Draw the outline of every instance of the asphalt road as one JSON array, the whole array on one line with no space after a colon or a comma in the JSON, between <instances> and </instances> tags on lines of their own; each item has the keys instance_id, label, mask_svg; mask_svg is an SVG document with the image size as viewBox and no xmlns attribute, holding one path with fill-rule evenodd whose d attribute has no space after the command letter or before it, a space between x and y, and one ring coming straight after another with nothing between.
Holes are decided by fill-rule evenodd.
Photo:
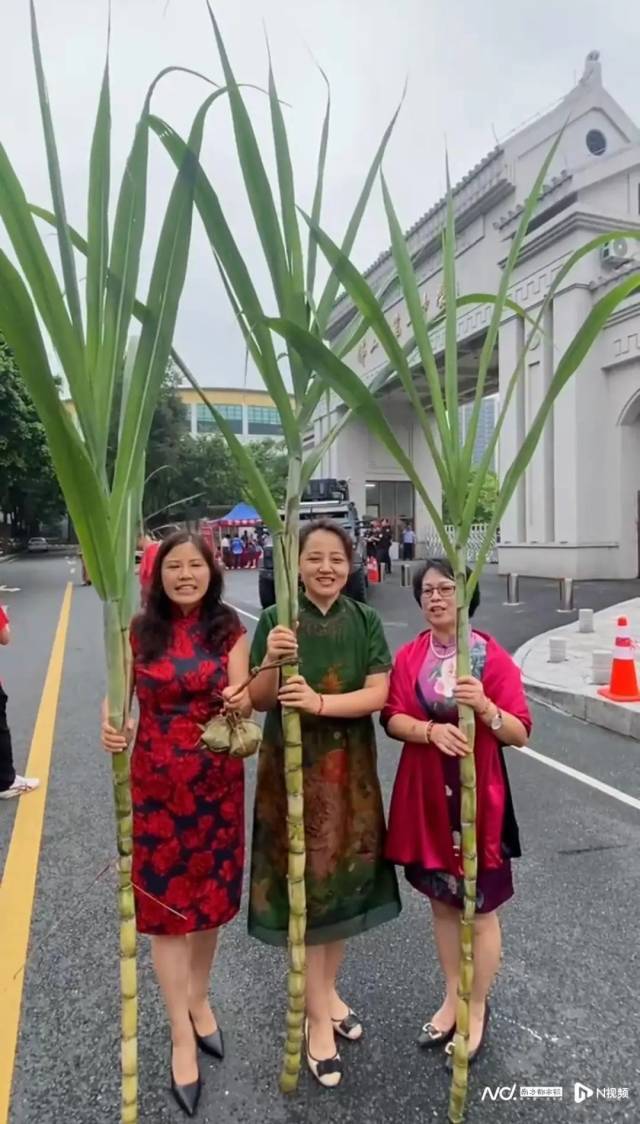
<instances>
[{"instance_id":1,"label":"asphalt road","mask_svg":"<svg viewBox=\"0 0 640 1124\"><path fill-rule=\"evenodd\" d=\"M640 817L637 810L518 751L509 751L510 773L525 852L517 867L516 897L504 908L504 966L494 991L490 1044L472 1073L468 1120L548 1123L640 1121L640 1064L638 1060ZM95 878L115 857L109 764L97 743L99 706L104 687L100 609L94 591L78 586L74 593L45 822L9 1124L118 1124L119 1112L117 929L114 873ZM343 992L365 1021L363 1041L343 1047L347 1073L338 1093L323 1091L304 1071L297 1094L285 1100L276 1088L283 1037L285 958L247 938L244 914L224 933L213 986L214 1000L227 1040L227 1059L204 1066L205 1090L198 1118L205 1124L326 1124L327 1119L352 1124L446 1121L448 1082L439 1054L422 1054L413 1043L419 1027L440 1003L440 983L425 900L404 885L402 917L351 943L342 979ZM41 558L0 564L0 583L20 591L0 591L0 601L10 604L15 642L2 656L0 672L9 695L18 766L25 762L69 565L63 559ZM635 743L536 706L532 749L632 795L640 796L640 747ZM152 1124L183 1121L167 1092L170 1045L145 939L140 941L140 1120ZM489 574L477 622L510 648L558 622L554 583L531 583L523 611L503 608L504 582ZM421 626L417 606L395 580L371 592L395 649ZM250 631L258 614L255 575L240 573L229 578L227 598L243 611ZM597 608L635 594L618 583L591 583L585 603ZM591 1087L628 1087L630 1099L573 1101L575 1081ZM519 1085L563 1085L564 1101L519 1100ZM397 746L380 737L380 774L388 798L397 759ZM0 804L0 849L4 860L16 808ZM505 1098L516 1085L514 1100L492 1102L482 1090L502 1086ZM248 765L247 805L251 805L255 764Z\"/></svg>"}]
</instances>

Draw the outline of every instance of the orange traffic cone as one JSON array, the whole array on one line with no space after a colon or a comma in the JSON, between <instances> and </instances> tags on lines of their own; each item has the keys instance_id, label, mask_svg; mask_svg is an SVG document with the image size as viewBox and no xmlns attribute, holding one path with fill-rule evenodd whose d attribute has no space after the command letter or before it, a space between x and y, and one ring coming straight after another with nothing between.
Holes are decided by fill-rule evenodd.
<instances>
[{"instance_id":1,"label":"orange traffic cone","mask_svg":"<svg viewBox=\"0 0 640 1124\"><path fill-rule=\"evenodd\" d=\"M379 574L379 569L377 560L373 557L369 557L367 561L367 574L369 582L373 584L378 583L380 579Z\"/></svg>"},{"instance_id":2,"label":"orange traffic cone","mask_svg":"<svg viewBox=\"0 0 640 1124\"><path fill-rule=\"evenodd\" d=\"M617 634L615 640L610 682L609 687L602 687L598 689L598 694L613 701L620 702L640 702L640 693L638 686L634 655L634 645L631 637L628 618L622 615L617 621Z\"/></svg>"}]
</instances>

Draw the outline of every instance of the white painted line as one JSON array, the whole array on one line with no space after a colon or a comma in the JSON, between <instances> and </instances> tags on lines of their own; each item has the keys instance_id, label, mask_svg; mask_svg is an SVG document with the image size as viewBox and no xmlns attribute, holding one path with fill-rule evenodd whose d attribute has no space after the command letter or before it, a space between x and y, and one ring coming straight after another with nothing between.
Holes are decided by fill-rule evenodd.
<instances>
[{"instance_id":1,"label":"white painted line","mask_svg":"<svg viewBox=\"0 0 640 1124\"><path fill-rule=\"evenodd\" d=\"M248 618L257 622L260 620L260 617L245 610L240 609L239 607L228 602L224 602L227 604L237 612L241 615L245 616Z\"/></svg>"},{"instance_id":2,"label":"white painted line","mask_svg":"<svg viewBox=\"0 0 640 1124\"><path fill-rule=\"evenodd\" d=\"M611 797L640 811L640 800L611 786L558 761L547 757L528 747L522 747L514 751L526 755Z\"/></svg>"}]
</instances>

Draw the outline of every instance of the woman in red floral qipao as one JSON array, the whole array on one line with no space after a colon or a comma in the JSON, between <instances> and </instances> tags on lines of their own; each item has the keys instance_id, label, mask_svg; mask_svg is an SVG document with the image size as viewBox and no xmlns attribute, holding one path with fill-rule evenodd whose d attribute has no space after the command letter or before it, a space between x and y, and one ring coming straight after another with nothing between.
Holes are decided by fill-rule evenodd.
<instances>
[{"instance_id":1,"label":"woman in red floral qipao","mask_svg":"<svg viewBox=\"0 0 640 1124\"><path fill-rule=\"evenodd\" d=\"M188 1116L195 1113L201 1089L196 1046L219 1058L224 1054L222 1035L208 1000L209 979L220 926L232 920L240 906L244 852L244 777L242 760L205 749L201 741L201 728L232 699L234 710L251 713L248 692L238 696L237 687L248 675L248 643L235 612L222 602L222 577L205 542L198 536L180 532L165 540L156 555L146 606L132 624L131 638L134 660L134 687L140 714L131 763L133 810L133 879L138 930L152 936L153 962L169 1015L173 1045L171 1083L174 1096ZM102 734L104 747L113 753L125 749L134 727L118 733L105 721Z\"/></svg>"}]
</instances>

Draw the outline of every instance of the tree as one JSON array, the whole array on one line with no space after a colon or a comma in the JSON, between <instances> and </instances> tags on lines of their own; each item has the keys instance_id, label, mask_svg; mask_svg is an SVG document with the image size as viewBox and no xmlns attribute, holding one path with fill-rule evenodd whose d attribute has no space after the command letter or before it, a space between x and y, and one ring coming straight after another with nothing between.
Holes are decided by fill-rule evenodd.
<instances>
[{"instance_id":1,"label":"tree","mask_svg":"<svg viewBox=\"0 0 640 1124\"><path fill-rule=\"evenodd\" d=\"M170 360L153 417L148 442L145 468L146 476L143 505L143 512L147 514L160 509L162 505L197 491L196 486L180 493L180 486L174 487L172 482L182 474L182 461L185 441L191 440L187 410L179 395L180 375Z\"/></svg>"},{"instance_id":2,"label":"tree","mask_svg":"<svg viewBox=\"0 0 640 1124\"><path fill-rule=\"evenodd\" d=\"M36 534L41 528L60 519L64 514L65 506L46 444L46 434L15 363L13 355L4 338L0 336L0 510L10 516L13 533Z\"/></svg>"},{"instance_id":3,"label":"tree","mask_svg":"<svg viewBox=\"0 0 640 1124\"><path fill-rule=\"evenodd\" d=\"M176 176L158 237L138 346L133 353L127 346L135 302L145 222L149 133L148 113L156 79L147 93L122 179L110 233L110 90L108 57L105 67L91 149L88 201L88 228L85 301L81 296L35 16L33 0L31 4L32 45L54 214L38 212L56 227L62 284L34 221L34 215L4 147L0 145L0 213L17 265L0 249L0 330L8 341L46 433L53 464L72 519L91 581L103 604L110 724L123 729L128 715L131 680L129 630L134 601L133 563L145 472L145 456L153 416L165 374L187 263L193 207L193 182L203 132L191 132L188 151ZM132 817L128 754L114 754L112 764L118 857L122 1015L122 1124L137 1122L137 1012L136 935L131 877ZM75 420L62 402L48 359L51 352L58 357L72 397ZM118 418L113 470L109 473L108 450L114 412Z\"/></svg>"},{"instance_id":4,"label":"tree","mask_svg":"<svg viewBox=\"0 0 640 1124\"><path fill-rule=\"evenodd\" d=\"M465 503L475 485L479 482L478 498L475 513L474 521L478 523L487 523L492 519L497 502L499 489L499 481L495 472L489 468L484 476L479 478L480 469L474 467L470 474L465 497ZM444 524L451 524L452 518L448 504L446 495L443 495L442 516Z\"/></svg>"}]
</instances>

